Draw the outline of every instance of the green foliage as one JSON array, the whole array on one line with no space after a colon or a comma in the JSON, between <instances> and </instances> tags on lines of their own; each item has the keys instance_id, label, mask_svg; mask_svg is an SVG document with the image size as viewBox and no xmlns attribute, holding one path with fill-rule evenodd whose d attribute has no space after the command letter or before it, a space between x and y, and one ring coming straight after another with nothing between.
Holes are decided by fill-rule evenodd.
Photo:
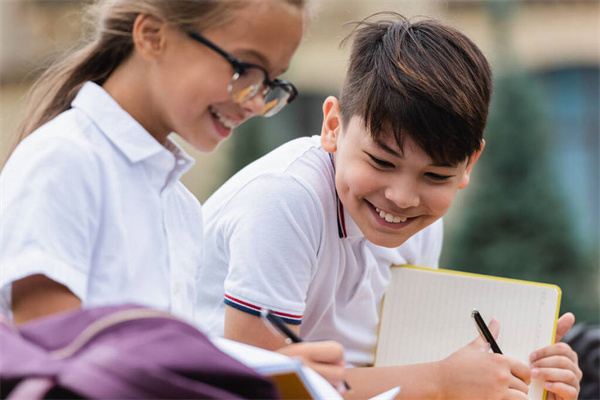
<instances>
[{"instance_id":1,"label":"green foliage","mask_svg":"<svg viewBox=\"0 0 600 400\"><path fill-rule=\"evenodd\" d=\"M469 197L458 226L447 235L444 265L460 270L556 284L563 289L562 311L573 311L579 321L598 322L597 263L582 254L575 240L565 206L548 164L546 148L551 132L544 119L543 99L539 95L532 80L522 74L513 74L497 79L486 135L487 144L475 168L474 182L469 188Z\"/></svg>"}]
</instances>

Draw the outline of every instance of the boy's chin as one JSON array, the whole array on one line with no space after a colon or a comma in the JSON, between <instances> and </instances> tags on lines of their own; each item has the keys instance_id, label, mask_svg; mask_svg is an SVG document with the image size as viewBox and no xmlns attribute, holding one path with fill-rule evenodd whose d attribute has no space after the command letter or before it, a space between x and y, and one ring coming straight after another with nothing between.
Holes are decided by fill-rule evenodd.
<instances>
[{"instance_id":1,"label":"boy's chin","mask_svg":"<svg viewBox=\"0 0 600 400\"><path fill-rule=\"evenodd\" d=\"M372 233L368 233L362 232L365 234L365 238L370 242L378 246L389 248L395 248L403 244L407 241L410 236L402 235L400 234L396 235L390 234Z\"/></svg>"}]
</instances>

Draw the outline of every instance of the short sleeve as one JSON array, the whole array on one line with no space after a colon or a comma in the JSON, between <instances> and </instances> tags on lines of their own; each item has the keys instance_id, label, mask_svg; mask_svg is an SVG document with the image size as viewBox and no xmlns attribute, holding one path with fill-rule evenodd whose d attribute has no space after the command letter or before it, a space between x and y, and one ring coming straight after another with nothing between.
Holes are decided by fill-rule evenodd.
<instances>
[{"instance_id":1,"label":"short sleeve","mask_svg":"<svg viewBox=\"0 0 600 400\"><path fill-rule=\"evenodd\" d=\"M43 274L54 280L67 286L72 292L83 300L86 295L87 282L96 232L100 216L98 167L91 151L75 141L51 136L42 131L31 135L22 142L13 153L0 176L0 255L2 267L0 286L3 309L10 309L10 283L14 281L33 274Z\"/></svg>"},{"instance_id":2,"label":"short sleeve","mask_svg":"<svg viewBox=\"0 0 600 400\"><path fill-rule=\"evenodd\" d=\"M270 175L257 178L247 184L233 197L220 216L222 226L223 244L229 253L229 270L225 283L225 304L258 316L260 308L270 308L287 322L293 324L300 324L309 286L317 265L317 256L322 235L324 216L315 194L295 179L284 175Z\"/></svg>"}]
</instances>

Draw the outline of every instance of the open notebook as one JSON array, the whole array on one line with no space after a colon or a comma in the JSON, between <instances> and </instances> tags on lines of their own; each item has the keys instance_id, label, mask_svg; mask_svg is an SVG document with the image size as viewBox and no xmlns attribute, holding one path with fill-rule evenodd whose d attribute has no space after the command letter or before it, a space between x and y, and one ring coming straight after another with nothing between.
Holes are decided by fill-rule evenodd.
<instances>
[{"instance_id":1,"label":"open notebook","mask_svg":"<svg viewBox=\"0 0 600 400\"><path fill-rule=\"evenodd\" d=\"M497 342L503 354L529 364L529 356L532 351L553 343L561 296L559 286L439 269L440 270L409 266L393 266L391 282L384 296L375 362L375 366L403 365L441 360L470 342L479 335L471 316L471 311L477 308L487 323L494 316L500 321L500 332ZM529 390L529 399L540 400L544 398L543 382L533 380Z\"/></svg>"},{"instance_id":2,"label":"open notebook","mask_svg":"<svg viewBox=\"0 0 600 400\"><path fill-rule=\"evenodd\" d=\"M259 372L272 378L278 389L282 399L314 399L343 400L342 396L323 378L313 370L303 365L299 360L285 356L279 353L218 337L210 337L214 344L222 351ZM369 400L392 400L400 390L398 386Z\"/></svg>"}]
</instances>

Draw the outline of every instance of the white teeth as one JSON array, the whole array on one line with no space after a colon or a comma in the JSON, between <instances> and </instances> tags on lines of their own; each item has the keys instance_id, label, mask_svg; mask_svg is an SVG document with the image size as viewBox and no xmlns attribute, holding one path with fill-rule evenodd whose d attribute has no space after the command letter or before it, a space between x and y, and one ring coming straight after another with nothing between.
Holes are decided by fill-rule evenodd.
<instances>
[{"instance_id":1,"label":"white teeth","mask_svg":"<svg viewBox=\"0 0 600 400\"><path fill-rule=\"evenodd\" d=\"M216 116L220 123L222 124L229 129L234 129L237 125L237 123L227 118L222 114L210 106L210 110L212 114Z\"/></svg>"},{"instance_id":2,"label":"white teeth","mask_svg":"<svg viewBox=\"0 0 600 400\"><path fill-rule=\"evenodd\" d=\"M386 220L387 222L394 223L406 222L407 218L407 217L394 216L393 214L387 213L384 211L376 207L375 209L381 218Z\"/></svg>"}]
</instances>

